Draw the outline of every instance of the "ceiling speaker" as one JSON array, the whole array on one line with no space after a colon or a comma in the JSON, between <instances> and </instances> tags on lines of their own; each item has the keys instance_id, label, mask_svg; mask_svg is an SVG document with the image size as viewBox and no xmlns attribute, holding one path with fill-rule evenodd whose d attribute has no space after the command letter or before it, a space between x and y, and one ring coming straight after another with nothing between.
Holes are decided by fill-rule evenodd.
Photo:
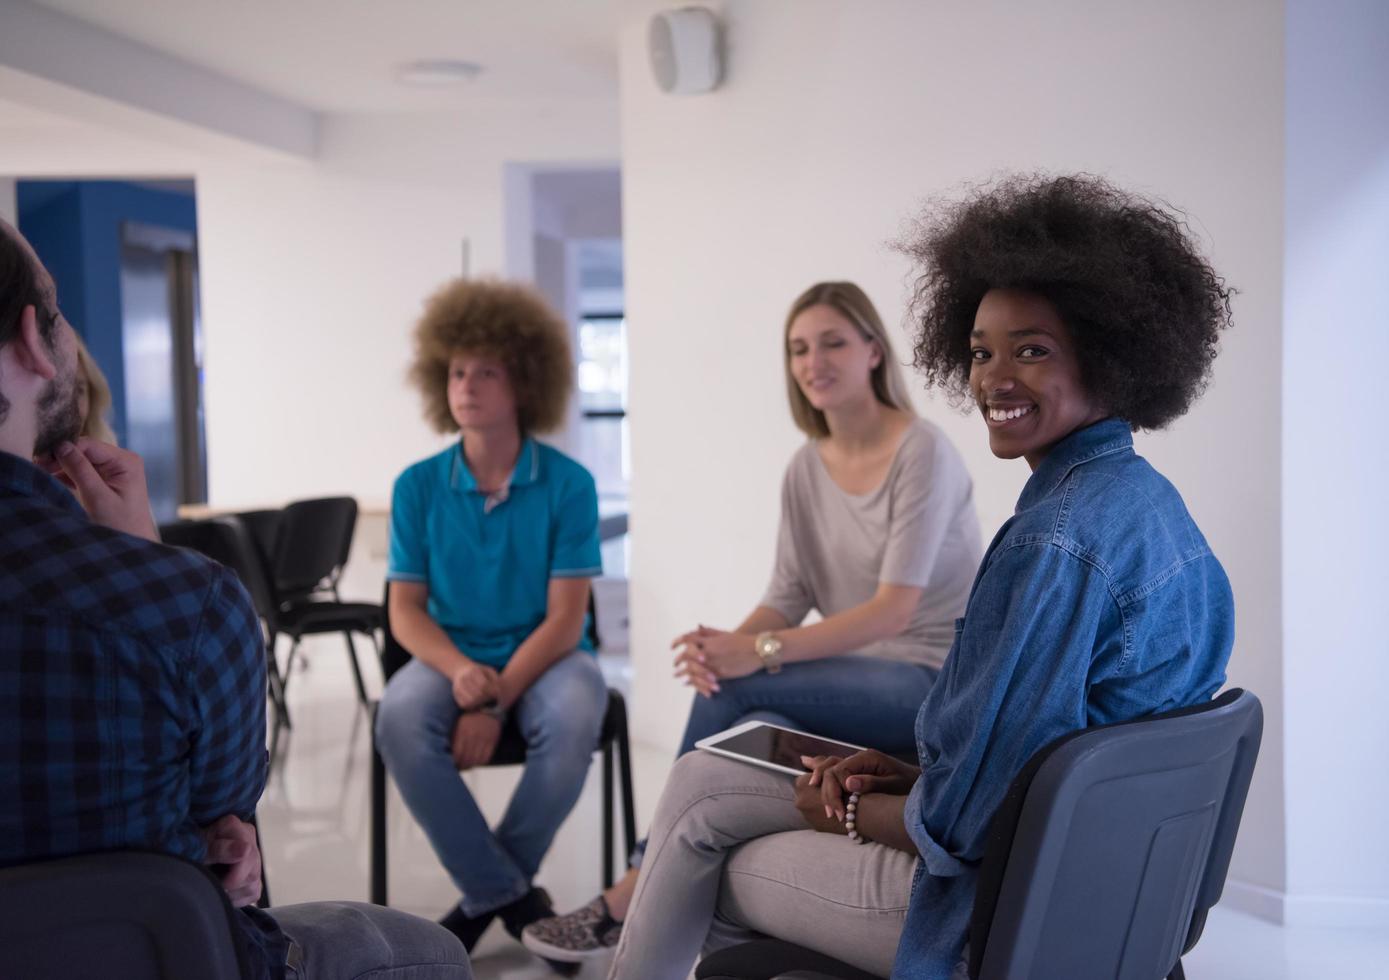
<instances>
[{"instance_id":1,"label":"ceiling speaker","mask_svg":"<svg viewBox=\"0 0 1389 980\"><path fill-rule=\"evenodd\" d=\"M655 14L649 23L648 44L653 74L658 85L663 91L675 94L698 94L711 91L720 83L722 72L718 22L712 11L702 7L687 7Z\"/></svg>"}]
</instances>

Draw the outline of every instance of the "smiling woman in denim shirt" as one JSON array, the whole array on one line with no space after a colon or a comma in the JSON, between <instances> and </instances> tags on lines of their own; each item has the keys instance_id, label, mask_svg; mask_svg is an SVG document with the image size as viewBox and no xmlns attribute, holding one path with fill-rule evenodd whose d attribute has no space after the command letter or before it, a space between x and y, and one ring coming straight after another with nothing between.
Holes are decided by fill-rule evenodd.
<instances>
[{"instance_id":1,"label":"smiling woman in denim shirt","mask_svg":"<svg viewBox=\"0 0 1389 980\"><path fill-rule=\"evenodd\" d=\"M906 249L919 263L916 361L927 377L979 411L995 456L1026 461L1033 475L984 556L946 663L916 718L920 769L876 752L804 761L812 771L796 780L698 752L680 760L659 805L639 885L611 974L614 978L683 978L699 952L764 932L811 947L880 975L916 980L963 976L962 953L987 826L1012 779L1036 750L1069 731L1153 714L1207 700L1221 686L1233 639L1233 601L1226 576L1174 487L1133 451L1132 430L1162 428L1182 415L1203 387L1229 314L1229 293L1170 210L1091 177L1022 177L1002 182L928 220ZM855 829L870 845L858 848L845 836L845 793L860 792Z\"/></svg>"}]
</instances>

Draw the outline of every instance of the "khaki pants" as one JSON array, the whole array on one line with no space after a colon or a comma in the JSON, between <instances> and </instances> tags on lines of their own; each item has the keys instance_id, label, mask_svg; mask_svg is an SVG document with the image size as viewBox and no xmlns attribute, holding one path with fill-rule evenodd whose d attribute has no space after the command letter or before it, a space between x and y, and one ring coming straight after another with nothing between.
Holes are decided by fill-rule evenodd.
<instances>
[{"instance_id":1,"label":"khaki pants","mask_svg":"<svg viewBox=\"0 0 1389 980\"><path fill-rule=\"evenodd\" d=\"M880 844L856 845L844 837L810 831L793 804L793 777L697 751L678 759L660 801L635 896L610 973L611 980L685 980L699 954L766 934L797 943L885 977L890 971L906 912L915 857Z\"/></svg>"}]
</instances>

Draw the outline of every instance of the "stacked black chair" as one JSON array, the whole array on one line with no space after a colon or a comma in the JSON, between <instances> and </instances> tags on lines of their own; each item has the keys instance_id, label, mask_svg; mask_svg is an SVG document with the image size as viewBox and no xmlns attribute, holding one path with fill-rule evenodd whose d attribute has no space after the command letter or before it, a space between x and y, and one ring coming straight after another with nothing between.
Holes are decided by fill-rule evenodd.
<instances>
[{"instance_id":1,"label":"stacked black chair","mask_svg":"<svg viewBox=\"0 0 1389 980\"><path fill-rule=\"evenodd\" d=\"M279 607L262 554L245 520L239 515L197 520L184 520L160 526L160 536L164 543L197 551L229 568L238 576L251 598L264 630L263 640L266 646L269 692L277 714L276 732L282 719L287 718L281 679L274 659L272 641L279 615Z\"/></svg>"},{"instance_id":2,"label":"stacked black chair","mask_svg":"<svg viewBox=\"0 0 1389 980\"><path fill-rule=\"evenodd\" d=\"M993 819L979 877L970 930L968 970L971 980L1096 980L1123 977L1183 980L1181 957L1199 941L1209 911L1221 895L1261 739L1262 709L1255 695L1233 688L1211 702L1148 718L1073 732L1041 749L1018 774ZM696 975L701 980L862 980L872 975L818 953L773 939L726 948L702 961Z\"/></svg>"},{"instance_id":3,"label":"stacked black chair","mask_svg":"<svg viewBox=\"0 0 1389 980\"><path fill-rule=\"evenodd\" d=\"M364 635L375 649L375 634L381 623L381 607L373 603L341 601L337 586L350 552L357 518L357 503L351 496L296 501L288 505L276 520L263 512L251 512L242 518L253 522L261 548L272 547L268 563L277 612L270 626L270 647L273 665L275 645L280 633L292 639L284 672L278 677L282 692L287 687L303 637L340 632L345 638L360 702L364 706L370 705L353 641L353 633ZM284 709L276 716L289 726L289 713Z\"/></svg>"},{"instance_id":4,"label":"stacked black chair","mask_svg":"<svg viewBox=\"0 0 1389 980\"><path fill-rule=\"evenodd\" d=\"M101 977L105 980L238 980L247 974L235 933L234 912L220 883L202 866L169 855L139 852L113 852L81 855L0 869L0 975L28 980L76 980Z\"/></svg>"},{"instance_id":5,"label":"stacked black chair","mask_svg":"<svg viewBox=\"0 0 1389 980\"><path fill-rule=\"evenodd\" d=\"M602 881L605 889L613 883L614 845L614 771L621 780L625 856L630 856L637 842L631 767L631 756L625 700L618 691L609 689L609 699L600 737L603 771L603 824ZM386 768L377 746L373 727L372 741L370 902L387 905L387 801ZM382 605L383 644L381 651L382 671L387 680L410 660L410 655L392 636L389 619L389 582ZM513 719L504 727L490 766L524 764L527 744Z\"/></svg>"},{"instance_id":6,"label":"stacked black chair","mask_svg":"<svg viewBox=\"0 0 1389 980\"><path fill-rule=\"evenodd\" d=\"M202 520L179 521L160 526L160 536L163 543L196 551L227 567L237 575L250 596L264 630L268 632L273 626L277 612L273 594L265 577L263 565L250 533L238 517L223 516ZM279 718L284 710L283 694L271 651L267 645L266 649L269 692L277 712L276 735L279 731ZM263 870L262 874L263 886L259 905L264 908L270 905L268 882ZM261 844L258 824L253 816L252 823L256 825L257 847ZM276 746L272 743L270 754L274 757Z\"/></svg>"}]
</instances>

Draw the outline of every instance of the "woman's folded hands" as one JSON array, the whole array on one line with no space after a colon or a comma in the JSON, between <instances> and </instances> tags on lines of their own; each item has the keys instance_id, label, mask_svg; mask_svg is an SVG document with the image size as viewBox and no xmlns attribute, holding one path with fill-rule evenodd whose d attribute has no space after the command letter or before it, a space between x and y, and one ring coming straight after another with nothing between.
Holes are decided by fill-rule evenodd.
<instances>
[{"instance_id":1,"label":"woman's folded hands","mask_svg":"<svg viewBox=\"0 0 1389 980\"><path fill-rule=\"evenodd\" d=\"M846 758L831 756L803 756L801 761L810 771L796 778L795 805L812 828L822 832L846 834L845 822L849 795L853 793L903 797L909 794L921 771L916 767L877 750L864 750ZM865 808L860 804L860 830L872 839L881 839L885 842L904 850L905 827L876 827L864 825ZM888 812L901 812L900 800L894 808L883 808Z\"/></svg>"}]
</instances>

